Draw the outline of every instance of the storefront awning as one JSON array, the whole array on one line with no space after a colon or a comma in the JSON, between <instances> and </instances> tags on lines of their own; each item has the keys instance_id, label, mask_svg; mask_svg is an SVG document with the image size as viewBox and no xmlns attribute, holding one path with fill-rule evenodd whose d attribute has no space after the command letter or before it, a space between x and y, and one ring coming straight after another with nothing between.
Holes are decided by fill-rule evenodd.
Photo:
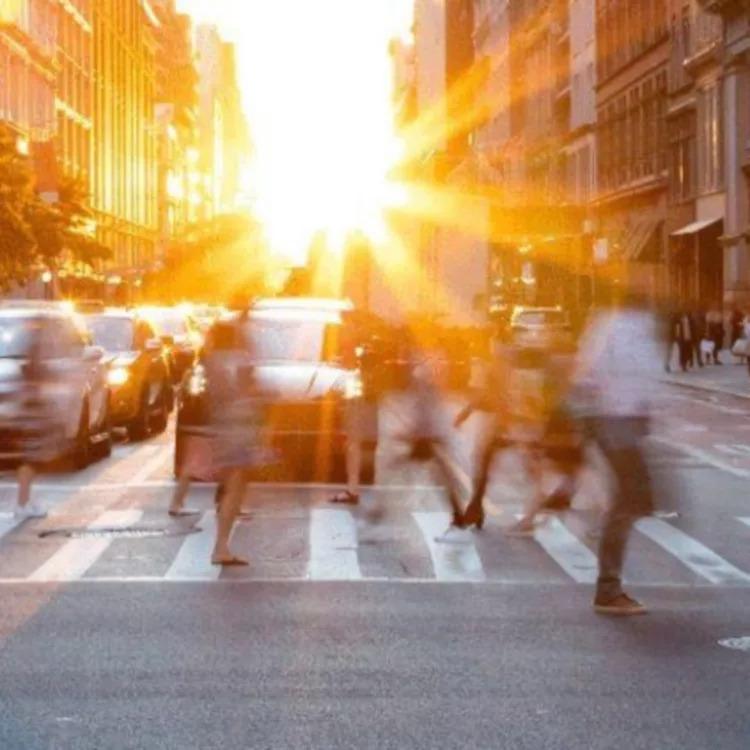
<instances>
[{"instance_id":1,"label":"storefront awning","mask_svg":"<svg viewBox=\"0 0 750 750\"><path fill-rule=\"evenodd\" d=\"M646 218L636 223L627 236L622 251L622 259L630 261L635 261L642 260L650 247L651 242L655 235L661 224L661 219Z\"/></svg>"},{"instance_id":2,"label":"storefront awning","mask_svg":"<svg viewBox=\"0 0 750 750\"><path fill-rule=\"evenodd\" d=\"M712 218L693 222L671 233L670 237L678 237L695 235L700 232L717 225L723 221L722 218Z\"/></svg>"}]
</instances>

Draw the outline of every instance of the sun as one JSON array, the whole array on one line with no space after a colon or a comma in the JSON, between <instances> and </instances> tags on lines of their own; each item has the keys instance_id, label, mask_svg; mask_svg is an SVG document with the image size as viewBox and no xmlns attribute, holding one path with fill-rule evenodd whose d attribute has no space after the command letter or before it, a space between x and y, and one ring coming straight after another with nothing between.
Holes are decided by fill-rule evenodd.
<instances>
[{"instance_id":1,"label":"sun","mask_svg":"<svg viewBox=\"0 0 750 750\"><path fill-rule=\"evenodd\" d=\"M408 0L365 3L348 0L330 0L326 2L294 4L296 16L294 26L284 25L284 42L268 52L261 70L256 53L240 53L242 78L255 153L247 179L255 212L263 225L272 250L294 262L304 262L311 238L325 232L332 249L342 246L348 234L360 231L375 240L385 231L383 214L391 192L388 176L404 151L395 131L392 101L392 66L388 42L408 25ZM270 30L277 27L280 3L265 3L264 20Z\"/></svg>"}]
</instances>

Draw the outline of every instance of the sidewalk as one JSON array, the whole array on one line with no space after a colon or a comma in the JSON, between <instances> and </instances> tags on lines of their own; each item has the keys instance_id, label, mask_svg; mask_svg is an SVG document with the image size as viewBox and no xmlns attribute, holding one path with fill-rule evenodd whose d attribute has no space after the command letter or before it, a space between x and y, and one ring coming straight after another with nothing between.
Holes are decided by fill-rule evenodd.
<instances>
[{"instance_id":1,"label":"sidewalk","mask_svg":"<svg viewBox=\"0 0 750 750\"><path fill-rule=\"evenodd\" d=\"M659 379L663 382L684 387L724 394L746 399L750 399L750 377L747 366L744 362L740 363L729 351L723 351L720 357L724 365L719 366L713 365L706 365L702 368L696 367L684 373L675 368L673 364L671 373L666 373Z\"/></svg>"}]
</instances>

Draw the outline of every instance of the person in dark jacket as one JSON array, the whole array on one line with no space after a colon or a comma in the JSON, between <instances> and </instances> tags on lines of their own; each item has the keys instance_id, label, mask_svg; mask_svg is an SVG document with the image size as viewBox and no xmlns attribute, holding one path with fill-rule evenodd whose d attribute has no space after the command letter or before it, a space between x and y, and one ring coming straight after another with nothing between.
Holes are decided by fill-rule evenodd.
<instances>
[{"instance_id":1,"label":"person in dark jacket","mask_svg":"<svg viewBox=\"0 0 750 750\"><path fill-rule=\"evenodd\" d=\"M703 356L701 348L702 341L706 338L706 313L698 303L695 303L690 314L690 327L691 345L692 349L691 354L691 359L693 363L697 363L701 369L704 365Z\"/></svg>"}]
</instances>

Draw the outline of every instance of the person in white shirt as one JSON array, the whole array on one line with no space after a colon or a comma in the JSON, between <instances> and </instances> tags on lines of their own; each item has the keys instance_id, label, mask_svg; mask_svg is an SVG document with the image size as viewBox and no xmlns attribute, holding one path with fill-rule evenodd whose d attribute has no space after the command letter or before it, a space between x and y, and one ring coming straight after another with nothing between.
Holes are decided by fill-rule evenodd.
<instances>
[{"instance_id":1,"label":"person in white shirt","mask_svg":"<svg viewBox=\"0 0 750 750\"><path fill-rule=\"evenodd\" d=\"M633 292L624 294L617 304L594 313L580 343L578 372L575 376L579 415L584 419L589 434L599 446L611 467L615 480L614 496L603 520L599 551L599 572L594 603L595 610L603 614L628 615L646 613L646 608L623 591L621 577L629 535L635 520L653 512L652 487L642 441L648 435L651 410L650 395L653 388L653 377L658 373L661 347L657 318Z\"/></svg>"}]
</instances>

